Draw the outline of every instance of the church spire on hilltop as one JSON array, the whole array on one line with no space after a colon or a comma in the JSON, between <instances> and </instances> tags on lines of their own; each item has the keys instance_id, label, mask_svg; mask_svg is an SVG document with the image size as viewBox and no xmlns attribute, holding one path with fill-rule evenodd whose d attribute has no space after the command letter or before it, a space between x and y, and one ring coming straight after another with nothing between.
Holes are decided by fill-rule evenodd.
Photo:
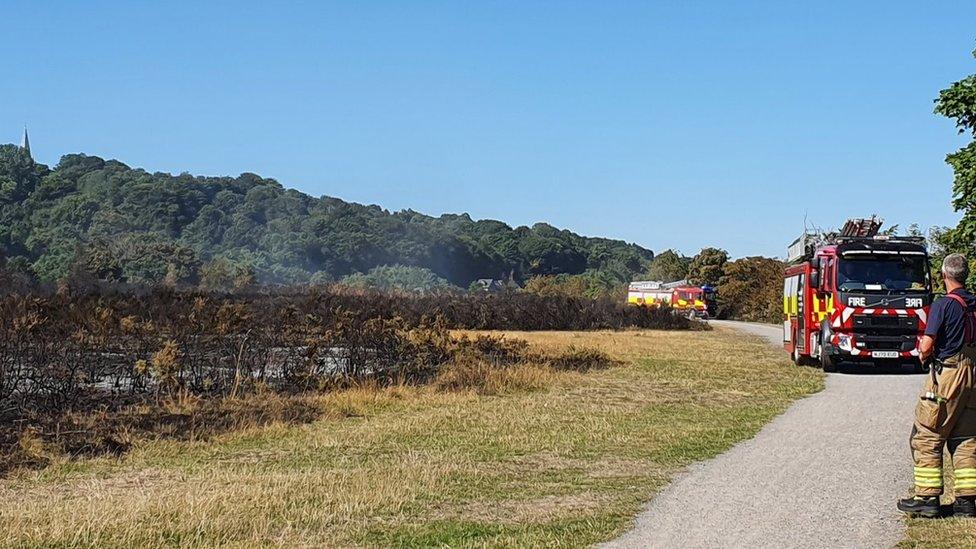
<instances>
[{"instance_id":1,"label":"church spire on hilltop","mask_svg":"<svg viewBox=\"0 0 976 549\"><path fill-rule=\"evenodd\" d=\"M27 152L30 157L31 154L30 145L27 127L25 123L23 138L21 144L21 148Z\"/></svg>"}]
</instances>

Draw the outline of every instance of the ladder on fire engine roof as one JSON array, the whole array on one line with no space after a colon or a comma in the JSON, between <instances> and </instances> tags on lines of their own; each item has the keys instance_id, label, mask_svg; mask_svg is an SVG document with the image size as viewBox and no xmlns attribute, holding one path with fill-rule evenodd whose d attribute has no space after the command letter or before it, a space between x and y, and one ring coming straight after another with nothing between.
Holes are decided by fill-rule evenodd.
<instances>
[{"instance_id":1,"label":"ladder on fire engine roof","mask_svg":"<svg viewBox=\"0 0 976 549\"><path fill-rule=\"evenodd\" d=\"M863 218L848 219L842 229L839 236L846 237L856 237L869 238L877 235L882 225L883 221L873 216L867 219Z\"/></svg>"}]
</instances>

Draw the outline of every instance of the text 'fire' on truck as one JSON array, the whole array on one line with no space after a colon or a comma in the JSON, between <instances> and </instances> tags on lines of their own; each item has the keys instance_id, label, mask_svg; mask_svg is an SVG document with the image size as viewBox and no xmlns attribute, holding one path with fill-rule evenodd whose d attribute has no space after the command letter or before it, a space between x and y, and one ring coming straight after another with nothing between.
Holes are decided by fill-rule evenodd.
<instances>
[{"instance_id":1,"label":"text 'fire' on truck","mask_svg":"<svg viewBox=\"0 0 976 549\"><path fill-rule=\"evenodd\" d=\"M804 234L790 245L784 283L784 346L796 363L819 363L825 371L834 371L840 362L872 363L891 362L911 362L919 366L918 343L924 330L932 298L929 261L924 238L887 236L877 234L883 221L873 218L848 220L839 235Z\"/></svg>"},{"instance_id":2,"label":"text 'fire' on truck","mask_svg":"<svg viewBox=\"0 0 976 549\"><path fill-rule=\"evenodd\" d=\"M633 305L655 308L669 305L675 313L692 317L705 318L714 317L716 308L715 290L710 286L696 286L691 284L686 280L666 283L658 281L637 281L630 284L628 290L628 303Z\"/></svg>"}]
</instances>

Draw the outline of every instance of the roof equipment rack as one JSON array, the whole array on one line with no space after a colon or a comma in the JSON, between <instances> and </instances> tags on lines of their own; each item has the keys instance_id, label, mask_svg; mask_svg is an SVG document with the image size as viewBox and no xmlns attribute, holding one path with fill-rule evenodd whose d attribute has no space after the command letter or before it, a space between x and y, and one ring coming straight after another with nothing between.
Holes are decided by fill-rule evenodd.
<instances>
[{"instance_id":1,"label":"roof equipment rack","mask_svg":"<svg viewBox=\"0 0 976 549\"><path fill-rule=\"evenodd\" d=\"M848 219L842 229L838 236L845 237L873 237L877 235L884 221L874 216L870 218L856 218Z\"/></svg>"}]
</instances>

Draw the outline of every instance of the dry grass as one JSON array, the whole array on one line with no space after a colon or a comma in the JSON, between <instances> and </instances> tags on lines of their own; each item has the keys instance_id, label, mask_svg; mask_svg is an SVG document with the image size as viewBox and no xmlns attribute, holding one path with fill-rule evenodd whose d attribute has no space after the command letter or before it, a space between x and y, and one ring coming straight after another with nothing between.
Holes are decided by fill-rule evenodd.
<instances>
[{"instance_id":1,"label":"dry grass","mask_svg":"<svg viewBox=\"0 0 976 549\"><path fill-rule=\"evenodd\" d=\"M793 400L822 387L820 373L790 366L783 355L760 341L723 330L711 332L650 332L518 333L539 351L565 350L572 346L602 349L624 365L584 374L558 371L550 365L520 365L493 376L467 372L444 373L440 387L360 387L315 398L327 418L307 425L254 428L203 442L169 440L138 443L124 459L103 458L57 463L41 471L24 471L0 482L0 546L338 546L361 545L428 546L583 546L620 533L640 507L677 470L692 461L707 458L752 435Z\"/></svg>"},{"instance_id":2,"label":"dry grass","mask_svg":"<svg viewBox=\"0 0 976 549\"><path fill-rule=\"evenodd\" d=\"M560 381L568 381L574 377L568 372L559 371L548 365L531 363L519 364L506 368L498 368L477 360L459 361L446 366L433 382L434 387L443 391L457 391L472 390L483 395L498 395L536 390L551 386Z\"/></svg>"},{"instance_id":3,"label":"dry grass","mask_svg":"<svg viewBox=\"0 0 976 549\"><path fill-rule=\"evenodd\" d=\"M920 519L907 519L908 527L905 540L900 543L899 547L923 548L969 548L976 547L976 519L967 518ZM942 498L943 506L950 504L955 497L952 489L951 460L947 457L944 466L949 475L946 481L946 491Z\"/></svg>"}]
</instances>

